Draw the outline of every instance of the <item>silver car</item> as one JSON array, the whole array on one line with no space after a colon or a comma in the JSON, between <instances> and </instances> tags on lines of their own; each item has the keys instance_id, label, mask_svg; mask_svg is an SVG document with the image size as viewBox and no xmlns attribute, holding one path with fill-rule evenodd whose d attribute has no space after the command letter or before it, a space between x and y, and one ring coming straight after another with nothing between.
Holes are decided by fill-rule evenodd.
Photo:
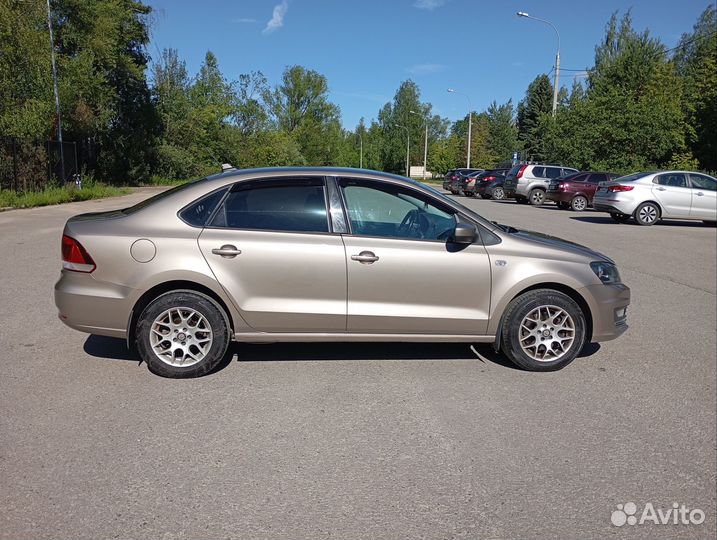
<instances>
[{"instance_id":1,"label":"silver car","mask_svg":"<svg viewBox=\"0 0 717 540\"><path fill-rule=\"evenodd\" d=\"M179 186L124 210L76 216L67 222L62 237L62 271L54 293L61 321L82 332L125 338L155 374L172 377L198 376L211 371L226 355L230 341L257 342L334 341L491 342L521 368L539 371L558 370L572 361L587 342L615 339L625 331L630 292L610 258L573 243L492 223L434 189L402 177L364 170L329 168L283 168L231 171Z\"/></svg>"},{"instance_id":2,"label":"silver car","mask_svg":"<svg viewBox=\"0 0 717 540\"><path fill-rule=\"evenodd\" d=\"M639 172L600 185L593 199L594 210L609 212L612 218L618 222L627 222L632 218L640 225L652 225L663 219L701 220L709 224L717 223L717 180L707 174L684 171L663 171L659 172Z\"/></svg>"},{"instance_id":3,"label":"silver car","mask_svg":"<svg viewBox=\"0 0 717 540\"><path fill-rule=\"evenodd\" d=\"M532 164L517 164L507 173L504 185L504 192L507 198L513 198L520 203L529 203L536 206L541 206L546 199L546 193L552 180L578 172L576 169L554 165Z\"/></svg>"}]
</instances>

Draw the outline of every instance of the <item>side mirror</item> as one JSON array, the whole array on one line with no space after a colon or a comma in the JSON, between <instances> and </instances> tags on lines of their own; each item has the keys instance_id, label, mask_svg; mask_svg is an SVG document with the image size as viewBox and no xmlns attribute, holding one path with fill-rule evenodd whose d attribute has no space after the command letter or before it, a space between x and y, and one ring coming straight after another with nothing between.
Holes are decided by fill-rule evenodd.
<instances>
[{"instance_id":1,"label":"side mirror","mask_svg":"<svg viewBox=\"0 0 717 540\"><path fill-rule=\"evenodd\" d=\"M457 244L471 244L475 241L477 233L475 226L470 224L462 223L457 223L451 236L450 241Z\"/></svg>"}]
</instances>

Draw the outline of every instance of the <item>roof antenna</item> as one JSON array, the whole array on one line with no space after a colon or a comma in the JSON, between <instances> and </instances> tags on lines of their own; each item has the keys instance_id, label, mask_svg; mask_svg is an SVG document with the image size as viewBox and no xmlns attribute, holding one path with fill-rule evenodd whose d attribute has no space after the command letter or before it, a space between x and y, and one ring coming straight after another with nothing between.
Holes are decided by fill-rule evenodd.
<instances>
[{"instance_id":1,"label":"roof antenna","mask_svg":"<svg viewBox=\"0 0 717 540\"><path fill-rule=\"evenodd\" d=\"M235 167L229 163L223 163L221 166L222 173L228 170L234 169Z\"/></svg>"}]
</instances>

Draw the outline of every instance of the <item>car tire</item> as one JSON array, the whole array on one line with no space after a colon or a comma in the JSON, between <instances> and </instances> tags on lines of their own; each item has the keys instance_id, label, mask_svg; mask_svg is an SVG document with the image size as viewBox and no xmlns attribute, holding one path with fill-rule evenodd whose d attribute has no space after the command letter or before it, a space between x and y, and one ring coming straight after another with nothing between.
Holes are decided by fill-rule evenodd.
<instances>
[{"instance_id":1,"label":"car tire","mask_svg":"<svg viewBox=\"0 0 717 540\"><path fill-rule=\"evenodd\" d=\"M571 204L570 202L570 207L573 211L580 212L584 211L588 206L588 202L587 198L581 195L578 195L572 199Z\"/></svg>"},{"instance_id":2,"label":"car tire","mask_svg":"<svg viewBox=\"0 0 717 540\"><path fill-rule=\"evenodd\" d=\"M556 203L558 208L562 210L566 210L570 208L570 206L568 203L560 201Z\"/></svg>"},{"instance_id":3,"label":"car tire","mask_svg":"<svg viewBox=\"0 0 717 540\"><path fill-rule=\"evenodd\" d=\"M212 371L224 358L230 342L230 328L227 315L220 305L209 296L194 291L178 290L163 294L150 303L143 311L138 320L135 334L137 349L142 360L146 362L150 371L160 376L172 378L188 378L202 376Z\"/></svg>"},{"instance_id":4,"label":"car tire","mask_svg":"<svg viewBox=\"0 0 717 540\"><path fill-rule=\"evenodd\" d=\"M450 191L452 195L458 195L458 192L453 190Z\"/></svg>"},{"instance_id":5,"label":"car tire","mask_svg":"<svg viewBox=\"0 0 717 540\"><path fill-rule=\"evenodd\" d=\"M493 200L503 200L506 198L505 193L502 187L497 187L493 189L493 190L490 197Z\"/></svg>"},{"instance_id":6,"label":"car tire","mask_svg":"<svg viewBox=\"0 0 717 540\"><path fill-rule=\"evenodd\" d=\"M610 217L614 220L612 221L616 221L619 223L626 223L629 221L632 216L629 214L620 214L616 212L610 212Z\"/></svg>"},{"instance_id":7,"label":"car tire","mask_svg":"<svg viewBox=\"0 0 717 540\"><path fill-rule=\"evenodd\" d=\"M529 199L530 204L534 206L538 206L542 205L545 200L545 191L539 188L535 188L530 192Z\"/></svg>"},{"instance_id":8,"label":"car tire","mask_svg":"<svg viewBox=\"0 0 717 540\"><path fill-rule=\"evenodd\" d=\"M659 221L661 215L661 211L658 205L652 202L646 202L639 205L634 212L633 216L637 224L644 226L649 226L653 225Z\"/></svg>"},{"instance_id":9,"label":"car tire","mask_svg":"<svg viewBox=\"0 0 717 540\"><path fill-rule=\"evenodd\" d=\"M469 197L473 197L476 195L473 192L465 191L463 193L464 196Z\"/></svg>"},{"instance_id":10,"label":"car tire","mask_svg":"<svg viewBox=\"0 0 717 540\"><path fill-rule=\"evenodd\" d=\"M586 338L586 327L585 316L581 308L572 298L561 292L550 289L537 289L523 294L513 300L506 309L501 330L501 351L514 363L522 369L541 372L554 371L561 369L573 361L582 349ZM562 327L558 330L554 330L557 325ZM542 338L544 331L547 337Z\"/></svg>"}]
</instances>

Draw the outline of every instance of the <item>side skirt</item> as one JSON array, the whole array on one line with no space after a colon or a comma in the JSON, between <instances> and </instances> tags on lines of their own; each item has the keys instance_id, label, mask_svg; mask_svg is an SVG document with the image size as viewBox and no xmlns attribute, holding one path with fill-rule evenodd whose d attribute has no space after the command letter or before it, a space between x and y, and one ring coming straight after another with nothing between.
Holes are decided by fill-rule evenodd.
<instances>
[{"instance_id":1,"label":"side skirt","mask_svg":"<svg viewBox=\"0 0 717 540\"><path fill-rule=\"evenodd\" d=\"M371 334L349 333L288 333L242 332L234 334L234 340L240 342L266 343L283 342L446 342L491 343L495 341L496 335L458 335L436 334Z\"/></svg>"}]
</instances>

